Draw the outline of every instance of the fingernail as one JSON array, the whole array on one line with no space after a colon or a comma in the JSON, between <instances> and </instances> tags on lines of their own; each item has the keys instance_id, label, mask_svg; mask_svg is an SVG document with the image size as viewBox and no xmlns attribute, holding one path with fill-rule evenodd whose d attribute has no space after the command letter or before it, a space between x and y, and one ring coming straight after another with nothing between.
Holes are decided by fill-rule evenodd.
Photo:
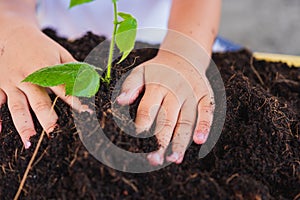
<instances>
[{"instance_id":1,"label":"fingernail","mask_svg":"<svg viewBox=\"0 0 300 200\"><path fill-rule=\"evenodd\" d=\"M80 112L87 112L91 114L93 113L93 109L92 111L87 105L82 105L80 108Z\"/></svg>"},{"instance_id":2,"label":"fingernail","mask_svg":"<svg viewBox=\"0 0 300 200\"><path fill-rule=\"evenodd\" d=\"M182 163L184 156L184 154L175 152L173 153L169 156L168 155L167 159L169 162L173 162L177 164L178 164Z\"/></svg>"},{"instance_id":3,"label":"fingernail","mask_svg":"<svg viewBox=\"0 0 300 200\"><path fill-rule=\"evenodd\" d=\"M136 126L136 133L138 134L148 130L150 129L148 128L138 126Z\"/></svg>"},{"instance_id":4,"label":"fingernail","mask_svg":"<svg viewBox=\"0 0 300 200\"><path fill-rule=\"evenodd\" d=\"M181 155L181 157L180 155L177 161L174 162L177 164L181 164L183 160L184 156L185 155Z\"/></svg>"},{"instance_id":5,"label":"fingernail","mask_svg":"<svg viewBox=\"0 0 300 200\"><path fill-rule=\"evenodd\" d=\"M54 129L59 125L55 124L53 125L46 131L48 134L54 131Z\"/></svg>"},{"instance_id":6,"label":"fingernail","mask_svg":"<svg viewBox=\"0 0 300 200\"><path fill-rule=\"evenodd\" d=\"M126 97L126 93L124 92L120 94L117 98L118 99L116 99L119 104L125 103L123 102L127 100Z\"/></svg>"},{"instance_id":7,"label":"fingernail","mask_svg":"<svg viewBox=\"0 0 300 200\"><path fill-rule=\"evenodd\" d=\"M203 141L205 138L205 134L203 133L197 133L196 135L197 139Z\"/></svg>"},{"instance_id":8,"label":"fingernail","mask_svg":"<svg viewBox=\"0 0 300 200\"><path fill-rule=\"evenodd\" d=\"M133 103L138 96L139 95L139 91L135 91L131 97L130 98L129 102L130 104Z\"/></svg>"},{"instance_id":9,"label":"fingernail","mask_svg":"<svg viewBox=\"0 0 300 200\"><path fill-rule=\"evenodd\" d=\"M139 94L139 90L135 90L133 91L123 92L116 98L118 99L116 99L119 104L129 104L133 103L138 96Z\"/></svg>"},{"instance_id":10,"label":"fingernail","mask_svg":"<svg viewBox=\"0 0 300 200\"><path fill-rule=\"evenodd\" d=\"M31 146L31 142L27 140L24 145L25 147L25 149L27 149Z\"/></svg>"},{"instance_id":11,"label":"fingernail","mask_svg":"<svg viewBox=\"0 0 300 200\"><path fill-rule=\"evenodd\" d=\"M56 124L55 124L52 126L46 131L48 138L54 138L53 135L55 134L54 130L59 126Z\"/></svg>"},{"instance_id":12,"label":"fingernail","mask_svg":"<svg viewBox=\"0 0 300 200\"><path fill-rule=\"evenodd\" d=\"M208 134L203 133L201 132L197 132L194 137L194 141L198 144L202 144L206 141Z\"/></svg>"},{"instance_id":13,"label":"fingernail","mask_svg":"<svg viewBox=\"0 0 300 200\"><path fill-rule=\"evenodd\" d=\"M157 153L150 153L147 157L150 162L150 164L154 166L161 165L163 164L163 160L162 156Z\"/></svg>"},{"instance_id":14,"label":"fingernail","mask_svg":"<svg viewBox=\"0 0 300 200\"><path fill-rule=\"evenodd\" d=\"M178 160L179 158L179 154L176 152L173 153L165 159L167 159L167 161L172 162L174 162Z\"/></svg>"}]
</instances>

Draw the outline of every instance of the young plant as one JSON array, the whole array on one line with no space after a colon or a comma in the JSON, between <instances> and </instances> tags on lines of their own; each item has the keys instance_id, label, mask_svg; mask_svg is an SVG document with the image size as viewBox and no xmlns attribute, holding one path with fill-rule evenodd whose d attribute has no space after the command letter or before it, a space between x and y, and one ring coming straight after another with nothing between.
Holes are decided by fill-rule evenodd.
<instances>
[{"instance_id":1,"label":"young plant","mask_svg":"<svg viewBox=\"0 0 300 200\"><path fill-rule=\"evenodd\" d=\"M65 84L66 90L66 95L76 96L83 97L90 97L94 95L98 91L100 84L100 78L97 72L95 67L89 64L81 62L75 63L69 63L45 67L31 74L24 79L23 82L30 82L37 85L45 87L49 87L56 86L61 84ZM114 26L110 46L107 64L107 72L105 76L102 80L109 84L111 79L111 71L113 59L113 55L115 44L123 55L118 63L122 62L129 54L134 47L135 40L136 36L137 26L137 21L132 15L125 13L117 11L117 0L112 0L113 6L113 17L114 15L113 26ZM95 0L71 0L69 8L82 4L94 1ZM123 19L120 21L118 20L118 16Z\"/></svg>"}]
</instances>

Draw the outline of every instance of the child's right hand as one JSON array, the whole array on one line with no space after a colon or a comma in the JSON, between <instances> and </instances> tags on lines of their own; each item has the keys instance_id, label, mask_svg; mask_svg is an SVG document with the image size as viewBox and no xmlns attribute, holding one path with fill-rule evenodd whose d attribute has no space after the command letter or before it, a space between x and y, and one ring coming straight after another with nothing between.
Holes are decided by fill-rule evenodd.
<instances>
[{"instance_id":1,"label":"child's right hand","mask_svg":"<svg viewBox=\"0 0 300 200\"><path fill-rule=\"evenodd\" d=\"M1 73L0 78L0 107L7 102L14 124L26 148L29 148L30 144L29 140L31 136L35 135L36 133L32 118L30 112L30 108L32 109L46 133L50 133L55 128L58 117L55 112L51 112L51 101L45 88L40 87L29 83L20 82L27 76L33 72L43 67L68 62L74 62L74 59L65 49L42 33L36 25L25 20L17 20L13 19L8 23L12 26L5 26L0 31L0 69ZM69 96L65 96L65 90L63 86L58 86L50 88L53 92L67 103L71 105L76 109L80 111L87 110L86 106L82 106L80 102L77 98ZM0 132L2 126L0 118Z\"/></svg>"}]
</instances>

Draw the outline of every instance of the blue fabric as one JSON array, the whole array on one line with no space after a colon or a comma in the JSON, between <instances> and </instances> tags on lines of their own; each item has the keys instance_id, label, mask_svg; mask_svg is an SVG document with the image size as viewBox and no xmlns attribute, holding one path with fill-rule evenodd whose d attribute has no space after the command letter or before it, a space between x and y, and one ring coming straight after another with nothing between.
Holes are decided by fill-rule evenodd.
<instances>
[{"instance_id":1,"label":"blue fabric","mask_svg":"<svg viewBox=\"0 0 300 200\"><path fill-rule=\"evenodd\" d=\"M229 52L238 51L242 49L244 47L242 46L237 44L229 40L223 38L219 36L218 36L215 41L213 45L213 52Z\"/></svg>"}]
</instances>

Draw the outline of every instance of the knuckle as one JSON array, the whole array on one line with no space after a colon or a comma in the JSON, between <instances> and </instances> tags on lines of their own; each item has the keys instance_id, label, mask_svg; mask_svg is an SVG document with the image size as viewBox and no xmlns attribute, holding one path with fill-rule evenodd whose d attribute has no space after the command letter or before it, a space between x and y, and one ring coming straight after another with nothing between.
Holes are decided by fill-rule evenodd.
<instances>
[{"instance_id":1,"label":"knuckle","mask_svg":"<svg viewBox=\"0 0 300 200\"><path fill-rule=\"evenodd\" d=\"M186 120L183 119L181 121L180 119L177 123L177 126L182 127L189 127L193 126L195 122L191 120L185 119Z\"/></svg>"},{"instance_id":2,"label":"knuckle","mask_svg":"<svg viewBox=\"0 0 300 200\"><path fill-rule=\"evenodd\" d=\"M19 129L20 136L21 135L22 135L29 138L35 131L33 127L28 126L24 125L25 126L21 126Z\"/></svg>"},{"instance_id":3,"label":"knuckle","mask_svg":"<svg viewBox=\"0 0 300 200\"><path fill-rule=\"evenodd\" d=\"M137 117L143 120L150 120L150 114L148 110L143 108L144 109L139 109L137 113Z\"/></svg>"},{"instance_id":4,"label":"knuckle","mask_svg":"<svg viewBox=\"0 0 300 200\"><path fill-rule=\"evenodd\" d=\"M213 113L215 109L215 101L213 96L209 95L205 95L200 99L199 106L199 110L202 111L209 113Z\"/></svg>"},{"instance_id":5,"label":"knuckle","mask_svg":"<svg viewBox=\"0 0 300 200\"><path fill-rule=\"evenodd\" d=\"M38 102L32 106L34 110L37 110L35 111L39 112L47 110L50 110L50 105L46 102L40 101Z\"/></svg>"},{"instance_id":6,"label":"knuckle","mask_svg":"<svg viewBox=\"0 0 300 200\"><path fill-rule=\"evenodd\" d=\"M204 105L206 106L202 106L200 107L200 111L211 114L213 113L215 108L214 105Z\"/></svg>"},{"instance_id":7,"label":"knuckle","mask_svg":"<svg viewBox=\"0 0 300 200\"><path fill-rule=\"evenodd\" d=\"M192 131L185 131L182 129L180 130L176 130L176 133L174 137L174 142L175 144L178 140L179 143L181 143L188 138L190 138L192 134Z\"/></svg>"},{"instance_id":8,"label":"knuckle","mask_svg":"<svg viewBox=\"0 0 300 200\"><path fill-rule=\"evenodd\" d=\"M198 127L209 128L211 124L211 122L210 121L202 120L200 122L199 120Z\"/></svg>"},{"instance_id":9,"label":"knuckle","mask_svg":"<svg viewBox=\"0 0 300 200\"><path fill-rule=\"evenodd\" d=\"M170 120L168 119L164 118L162 119L158 119L157 121L157 125L165 128L173 128L174 123Z\"/></svg>"},{"instance_id":10,"label":"knuckle","mask_svg":"<svg viewBox=\"0 0 300 200\"><path fill-rule=\"evenodd\" d=\"M152 93L153 91L155 95L155 93L165 94L169 89L166 85L158 84L152 84L151 87Z\"/></svg>"},{"instance_id":11,"label":"knuckle","mask_svg":"<svg viewBox=\"0 0 300 200\"><path fill-rule=\"evenodd\" d=\"M23 104L17 103L13 103L15 104L10 105L10 110L12 113L16 113L25 112L26 109L25 108Z\"/></svg>"},{"instance_id":12,"label":"knuckle","mask_svg":"<svg viewBox=\"0 0 300 200\"><path fill-rule=\"evenodd\" d=\"M155 83L147 83L146 86L146 91L150 98L153 94L154 95L164 96L168 90L168 89L166 85L159 83L161 84Z\"/></svg>"}]
</instances>

